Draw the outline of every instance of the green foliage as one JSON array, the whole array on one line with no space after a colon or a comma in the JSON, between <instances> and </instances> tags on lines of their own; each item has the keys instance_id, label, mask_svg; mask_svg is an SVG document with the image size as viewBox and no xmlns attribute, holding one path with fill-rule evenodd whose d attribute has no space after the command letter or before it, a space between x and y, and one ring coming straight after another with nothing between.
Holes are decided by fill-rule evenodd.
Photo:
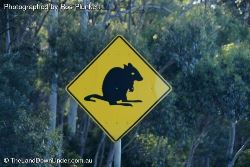
<instances>
[{"instance_id":1,"label":"green foliage","mask_svg":"<svg viewBox=\"0 0 250 167\"><path fill-rule=\"evenodd\" d=\"M239 159L236 165L236 167L248 167L250 163L250 149L245 150L244 152Z\"/></svg>"},{"instance_id":2,"label":"green foliage","mask_svg":"<svg viewBox=\"0 0 250 167\"><path fill-rule=\"evenodd\" d=\"M137 148L136 153L135 153L129 157L134 160L132 164L131 165L135 166L139 166L143 164L147 164L154 167L157 166L166 166L167 162L167 150L169 150L165 148L169 148L172 146L168 145L168 139L162 136L156 136L152 134L148 133L150 134L143 134L136 136L135 141L136 146Z\"/></svg>"},{"instance_id":3,"label":"green foliage","mask_svg":"<svg viewBox=\"0 0 250 167\"><path fill-rule=\"evenodd\" d=\"M215 42L216 42L216 34L214 34L217 24L215 20L215 16L213 10L208 10L205 14L203 7L200 5L193 8L187 12L181 15L175 14L169 16L170 18L172 17L175 19L166 19L165 24L163 31L158 31L160 32L159 39L155 39L152 43L153 44L152 48L155 49L150 52L153 53L158 65L163 67L165 62L169 61L174 60L178 66L183 72L191 70L192 71L194 67L202 57L215 54L217 51L218 47Z\"/></svg>"},{"instance_id":4,"label":"green foliage","mask_svg":"<svg viewBox=\"0 0 250 167\"><path fill-rule=\"evenodd\" d=\"M47 153L47 145L46 141L53 140L47 135L48 131L47 124L47 120L48 118L44 111L40 112L38 109L36 112L36 107L35 105L39 99L36 98L37 93L34 86L34 79L36 76L36 67L34 62L35 60L31 49L31 51L20 52L11 54L5 54L0 56L0 61L2 65L0 69L0 100L1 98L0 106L1 110L0 115L0 129L1 133L0 140L0 145L1 149L0 154L1 159L5 157L27 158L36 157L44 158L45 154L49 155L52 158L56 153Z\"/></svg>"}]
</instances>

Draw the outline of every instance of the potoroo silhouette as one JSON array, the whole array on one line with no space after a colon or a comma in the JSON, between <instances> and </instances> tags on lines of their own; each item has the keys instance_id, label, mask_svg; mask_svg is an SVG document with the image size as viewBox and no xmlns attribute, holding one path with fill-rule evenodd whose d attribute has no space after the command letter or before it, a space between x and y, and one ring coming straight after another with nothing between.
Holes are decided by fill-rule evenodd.
<instances>
[{"instance_id":1,"label":"potoroo silhouette","mask_svg":"<svg viewBox=\"0 0 250 167\"><path fill-rule=\"evenodd\" d=\"M129 65L124 65L124 68L116 67L112 68L106 75L103 81L102 88L103 96L97 94L93 94L89 95L84 98L85 101L91 101L95 102L94 98L102 100L109 102L110 105L116 105L131 106L133 105L128 102L143 102L140 100L128 100L127 97L127 93L128 91L133 92L134 90L134 86L133 88L134 81L142 81L143 79L141 75L137 69L130 63L127 64ZM120 100L124 103L118 103L116 102Z\"/></svg>"}]
</instances>

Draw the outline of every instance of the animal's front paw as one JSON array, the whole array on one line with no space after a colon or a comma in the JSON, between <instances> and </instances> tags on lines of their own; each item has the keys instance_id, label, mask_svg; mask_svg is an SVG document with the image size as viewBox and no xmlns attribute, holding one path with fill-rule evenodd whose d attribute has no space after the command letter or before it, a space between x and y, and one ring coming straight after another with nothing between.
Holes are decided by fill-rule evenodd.
<instances>
[{"instance_id":1,"label":"animal's front paw","mask_svg":"<svg viewBox=\"0 0 250 167\"><path fill-rule=\"evenodd\" d=\"M130 87L132 88L129 88L129 92L133 92L134 91L134 87Z\"/></svg>"},{"instance_id":2,"label":"animal's front paw","mask_svg":"<svg viewBox=\"0 0 250 167\"><path fill-rule=\"evenodd\" d=\"M125 103L124 107L125 106L133 106L133 105L129 103Z\"/></svg>"}]
</instances>

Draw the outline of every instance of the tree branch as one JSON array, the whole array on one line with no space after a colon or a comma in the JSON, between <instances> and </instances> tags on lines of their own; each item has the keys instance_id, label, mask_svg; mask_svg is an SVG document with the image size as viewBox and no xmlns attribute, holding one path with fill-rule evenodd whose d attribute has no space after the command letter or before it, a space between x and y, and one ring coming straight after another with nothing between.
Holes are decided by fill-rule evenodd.
<instances>
[{"instance_id":1,"label":"tree branch","mask_svg":"<svg viewBox=\"0 0 250 167\"><path fill-rule=\"evenodd\" d=\"M122 148L122 152L124 152L124 149L125 151L127 147L133 142L136 137L138 133L139 126L138 126L135 131L134 135L132 137Z\"/></svg>"},{"instance_id":2,"label":"tree branch","mask_svg":"<svg viewBox=\"0 0 250 167\"><path fill-rule=\"evenodd\" d=\"M42 18L35 31L34 36L35 37L36 37L40 30L44 22L50 11L49 9Z\"/></svg>"},{"instance_id":3,"label":"tree branch","mask_svg":"<svg viewBox=\"0 0 250 167\"><path fill-rule=\"evenodd\" d=\"M232 164L235 164L236 161L240 155L244 150L247 146L250 141L250 137L247 138L247 139L241 147L237 152L233 158L232 160Z\"/></svg>"},{"instance_id":4,"label":"tree branch","mask_svg":"<svg viewBox=\"0 0 250 167\"><path fill-rule=\"evenodd\" d=\"M159 70L159 74L160 72L161 74L170 66L176 62L174 60L170 60Z\"/></svg>"}]
</instances>

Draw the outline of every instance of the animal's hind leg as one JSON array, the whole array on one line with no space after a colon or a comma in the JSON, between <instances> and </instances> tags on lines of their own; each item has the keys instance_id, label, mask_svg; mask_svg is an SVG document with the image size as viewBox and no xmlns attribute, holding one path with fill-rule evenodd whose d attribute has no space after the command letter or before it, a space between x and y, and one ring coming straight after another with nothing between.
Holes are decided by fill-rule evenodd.
<instances>
[{"instance_id":1,"label":"animal's hind leg","mask_svg":"<svg viewBox=\"0 0 250 167\"><path fill-rule=\"evenodd\" d=\"M118 103L115 101L109 101L109 104L112 105L116 105Z\"/></svg>"},{"instance_id":2,"label":"animal's hind leg","mask_svg":"<svg viewBox=\"0 0 250 167\"><path fill-rule=\"evenodd\" d=\"M117 103L116 101L114 102L109 102L110 105L117 105L128 106L132 106L132 104L128 103Z\"/></svg>"},{"instance_id":3,"label":"animal's hind leg","mask_svg":"<svg viewBox=\"0 0 250 167\"><path fill-rule=\"evenodd\" d=\"M121 100L124 102L142 102L142 100Z\"/></svg>"},{"instance_id":4,"label":"animal's hind leg","mask_svg":"<svg viewBox=\"0 0 250 167\"><path fill-rule=\"evenodd\" d=\"M128 103L117 103L116 105L129 106L134 106L132 104Z\"/></svg>"},{"instance_id":5,"label":"animal's hind leg","mask_svg":"<svg viewBox=\"0 0 250 167\"><path fill-rule=\"evenodd\" d=\"M128 100L126 96L125 95L122 99L122 102L142 102L142 100Z\"/></svg>"}]
</instances>

